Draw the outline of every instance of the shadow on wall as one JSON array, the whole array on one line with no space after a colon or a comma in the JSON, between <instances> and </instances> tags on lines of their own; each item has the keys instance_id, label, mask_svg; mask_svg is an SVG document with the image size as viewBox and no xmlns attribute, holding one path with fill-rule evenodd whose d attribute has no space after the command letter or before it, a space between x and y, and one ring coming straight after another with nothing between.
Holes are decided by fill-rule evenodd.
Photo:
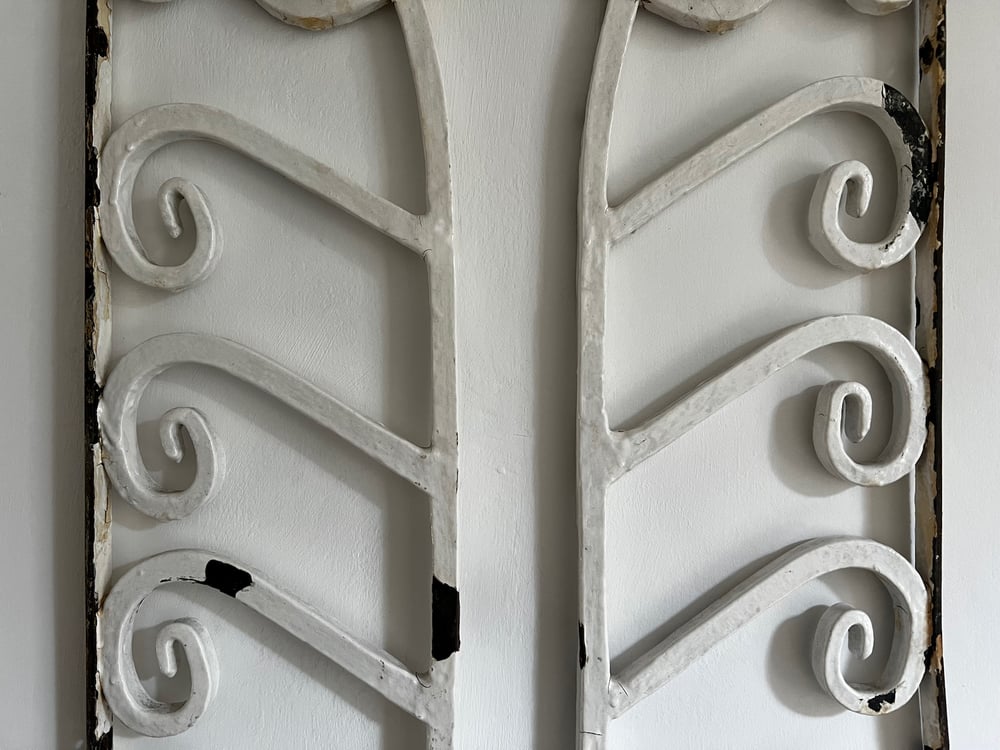
<instances>
[{"instance_id":1,"label":"shadow on wall","mask_svg":"<svg viewBox=\"0 0 1000 750\"><path fill-rule=\"evenodd\" d=\"M52 463L51 472L54 494L39 501L53 503L51 528L54 578L47 592L52 598L55 668L52 678L52 719L58 748L83 748L85 734L84 671L84 485L83 380L84 280L83 231L84 203L84 47L85 3L75 0L59 0L52 12L58 20L58 79L40 95L57 97L58 135L56 172L41 178L51 192L48 217L55 227L53 264L46 276L54 285L54 327L50 337L54 410L51 417Z\"/></svg>"},{"instance_id":2,"label":"shadow on wall","mask_svg":"<svg viewBox=\"0 0 1000 750\"><path fill-rule=\"evenodd\" d=\"M538 256L539 305L534 316L536 372L535 380L536 498L535 540L537 601L534 747L572 750L576 735L576 680L578 668L577 621L577 510L575 486L577 321L576 314L578 172L585 107L593 58L603 14L602 2L578 6L553 52L557 57L543 145L542 225Z\"/></svg>"}]
</instances>

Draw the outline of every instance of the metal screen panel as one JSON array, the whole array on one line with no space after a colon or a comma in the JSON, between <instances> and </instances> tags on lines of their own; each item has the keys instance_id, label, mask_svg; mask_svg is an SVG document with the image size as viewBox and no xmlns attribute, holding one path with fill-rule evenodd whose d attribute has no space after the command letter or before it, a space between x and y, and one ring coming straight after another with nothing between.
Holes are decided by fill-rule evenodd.
<instances>
[{"instance_id":1,"label":"metal screen panel","mask_svg":"<svg viewBox=\"0 0 1000 750\"><path fill-rule=\"evenodd\" d=\"M793 92L659 175L615 205L608 198L609 147L616 95L630 36L638 14L648 12L700 31L724 32L750 19L770 4L765 0L722 2L609 0L593 69L584 129L579 198L578 341L579 662L577 747L583 750L603 749L610 723L679 674L718 643L797 588L831 571L854 568L873 571L889 593L897 616L889 658L876 685L851 683L842 673L841 654L845 645L859 658L870 656L874 635L869 614L844 603L833 604L819 620L812 649L813 674L829 696L847 710L870 715L886 714L906 704L920 689L924 745L935 748L947 747L940 623L940 313L939 308L943 155L944 3L928 1L921 8L924 41L920 48L923 89L921 107L928 115L929 129L907 97L881 81L857 76L822 80ZM767 342L636 426L617 427L608 419L606 357L609 258L619 244L688 193L805 118L828 111L849 111L870 119L881 130L895 155L898 193L893 223L880 241L864 243L849 238L840 225L842 206L853 216L865 215L873 188L872 173L862 161L844 161L829 168L818 178L809 210L808 233L812 247L833 265L858 273L876 272L916 253L917 327L904 333L877 319L854 314L818 318L773 334ZM865 385L850 381L831 381L818 392L811 437L819 461L836 478L863 486L882 486L911 476L915 485L913 561L872 539L841 537L809 539L787 550L660 641L613 672L608 633L606 516L610 485L742 395L812 351L835 343L856 345L875 357L893 386L893 429L882 455L872 463L855 462L846 448L867 436L872 416L872 396ZM858 12L882 15L909 6L909 0L847 0Z\"/></svg>"},{"instance_id":2,"label":"metal screen panel","mask_svg":"<svg viewBox=\"0 0 1000 750\"><path fill-rule=\"evenodd\" d=\"M183 618L163 626L156 639L157 661L166 676L177 671L174 646L182 647L191 668L191 694L185 702L164 704L148 694L137 675L132 649L134 618L144 599L162 585L181 582L210 587L256 611L337 664L427 726L427 748L452 748L454 663L459 644L459 596L457 588L457 450L452 194L444 100L432 36L421 0L399 0L393 4L402 27L418 101L426 169L426 212L415 214L371 192L251 124L209 105L167 103L140 113L110 133L112 17L108 0L88 0L87 75L88 195L86 229L87 272L88 606L88 739L90 748L112 747L112 716L142 735L165 736L186 731L207 710L217 689L220 664L207 629L195 619ZM171 236L195 232L194 252L179 265L163 266L150 261L132 217L133 190L142 165L155 151L176 141L212 141L255 161L388 237L423 260L427 269L430 304L432 397L430 443L417 445L352 408L271 359L233 340L182 331L141 342L116 363L109 362L111 310L108 261L142 285L180 293L211 275L224 246L207 198L198 186L179 176L163 183L158 198L164 226ZM169 459L183 458L182 431L198 454L196 476L185 490L163 488L142 462L136 433L138 402L153 378L180 363L214 368L260 389L333 433L429 496L433 579L428 584L432 621L426 671L416 671L276 585L246 562L204 549L165 551L134 566L111 587L111 522L108 483L133 507L152 518L168 521L188 516L214 497L225 481L223 450L204 414L190 407L171 408L160 420L160 441ZM279 21L317 32L356 21L387 4L387 0L262 0L259 4ZM180 204L190 211L194 227L181 228Z\"/></svg>"}]
</instances>

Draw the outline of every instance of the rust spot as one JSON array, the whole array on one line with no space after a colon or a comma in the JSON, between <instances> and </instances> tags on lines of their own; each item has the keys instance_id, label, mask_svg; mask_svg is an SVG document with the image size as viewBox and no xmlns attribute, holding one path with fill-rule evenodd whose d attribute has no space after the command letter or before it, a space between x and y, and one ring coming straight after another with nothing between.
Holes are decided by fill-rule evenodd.
<instances>
[{"instance_id":1,"label":"rust spot","mask_svg":"<svg viewBox=\"0 0 1000 750\"><path fill-rule=\"evenodd\" d=\"M733 30L737 25L735 22L724 20L707 21L701 28L704 32L721 35Z\"/></svg>"},{"instance_id":2,"label":"rust spot","mask_svg":"<svg viewBox=\"0 0 1000 750\"><path fill-rule=\"evenodd\" d=\"M288 23L310 31L319 31L331 29L335 26L335 21L330 17L323 18L319 17L297 17L287 16L282 19Z\"/></svg>"}]
</instances>

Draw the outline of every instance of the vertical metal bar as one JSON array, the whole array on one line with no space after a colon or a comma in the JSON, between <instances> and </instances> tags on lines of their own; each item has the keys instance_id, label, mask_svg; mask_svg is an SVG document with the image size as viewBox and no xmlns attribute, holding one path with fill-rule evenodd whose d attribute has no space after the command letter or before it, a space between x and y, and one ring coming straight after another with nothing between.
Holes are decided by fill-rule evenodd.
<instances>
[{"instance_id":1,"label":"vertical metal bar","mask_svg":"<svg viewBox=\"0 0 1000 750\"><path fill-rule=\"evenodd\" d=\"M440 474L431 497L431 540L433 575L431 586L431 681L442 693L440 724L427 726L427 750L450 750L453 746L455 655L460 646L460 602L458 584L457 533L458 451L456 351L455 332L455 268L453 244L453 206L447 121L442 80L423 0L397 0L396 7L406 41L420 115L426 174L427 216L431 220L434 246L422 255L427 263L431 320L432 424L431 444L438 458L436 466Z\"/></svg>"},{"instance_id":2,"label":"vertical metal bar","mask_svg":"<svg viewBox=\"0 0 1000 750\"><path fill-rule=\"evenodd\" d=\"M86 708L87 746L89 750L111 750L113 738L110 714L102 695L100 675L100 647L99 607L108 589L111 567L110 547L111 512L101 458L100 433L97 418L97 409L106 370L110 332L110 293L107 277L107 263L98 223L99 191L99 152L111 129L111 0L87 0L85 60L85 97L86 167L84 259L85 263L85 413L84 417L86 448L84 467L85 482Z\"/></svg>"},{"instance_id":3,"label":"vertical metal bar","mask_svg":"<svg viewBox=\"0 0 1000 750\"><path fill-rule=\"evenodd\" d=\"M611 679L607 629L605 501L614 459L609 448L610 430L604 397L605 337L607 298L607 263L611 245L608 223L607 173L613 108L625 52L639 4L628 0L609 0L595 57L582 142L579 213L578 306L578 411L577 472L579 555L579 652L577 749L586 750L602 749L609 721L608 692Z\"/></svg>"},{"instance_id":4,"label":"vertical metal bar","mask_svg":"<svg viewBox=\"0 0 1000 750\"><path fill-rule=\"evenodd\" d=\"M926 675L921 687L920 696L924 746L930 750L946 750L950 746L947 719L941 610L942 458L941 408L942 388L942 262L944 211L946 0L923 0L920 10L920 74L919 105L930 134L932 206L928 228L916 252L916 344L927 369L929 401L925 452L917 466L914 504L914 562L929 591L931 644L926 657Z\"/></svg>"}]
</instances>

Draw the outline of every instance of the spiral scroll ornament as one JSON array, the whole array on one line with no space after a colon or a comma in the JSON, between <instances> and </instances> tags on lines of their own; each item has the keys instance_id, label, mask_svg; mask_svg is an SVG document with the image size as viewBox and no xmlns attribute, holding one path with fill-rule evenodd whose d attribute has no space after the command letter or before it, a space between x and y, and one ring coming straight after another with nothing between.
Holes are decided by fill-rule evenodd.
<instances>
[{"instance_id":1,"label":"spiral scroll ornament","mask_svg":"<svg viewBox=\"0 0 1000 750\"><path fill-rule=\"evenodd\" d=\"M190 728L207 710L219 687L219 662L208 630L195 619L183 618L161 627L155 645L158 664L164 674L171 677L177 670L174 646L179 644L189 664L192 688L186 702L165 703L150 697L137 674L132 650L135 618L143 601L156 590L169 584L194 584L211 588L247 606L348 671L395 704L436 730L449 731L450 710L440 698L448 692L432 680L435 664L430 675L418 675L393 656L351 634L335 620L322 615L307 604L277 587L260 573L232 559L204 550L175 550L152 557L135 566L116 583L106 600L104 624L105 664L102 676L105 694L117 717L132 729L148 736L160 737L178 734Z\"/></svg>"},{"instance_id":2,"label":"spiral scroll ornament","mask_svg":"<svg viewBox=\"0 0 1000 750\"><path fill-rule=\"evenodd\" d=\"M610 692L614 718L619 716L677 675L715 645L751 621L756 616L808 582L836 570L855 569L868 570L876 575L892 599L895 615L895 628L889 658L876 685L851 685L842 673L841 655L845 642L857 658L870 657L875 634L868 614L841 602L828 607L819 621L814 639L812 661L815 675L825 691L847 710L870 715L887 714L908 702L918 688L923 672L923 656L930 638L926 616L927 593L920 577L907 560L890 548L871 540L847 537L814 539L795 546L733 589L613 677Z\"/></svg>"},{"instance_id":3,"label":"spiral scroll ornament","mask_svg":"<svg viewBox=\"0 0 1000 750\"><path fill-rule=\"evenodd\" d=\"M117 365L107 382L98 413L102 429L106 472L114 487L125 500L145 514L165 521L186 517L214 496L222 483L223 453L205 416L198 410L184 406L165 412L160 422L161 441L167 456L178 462L184 457L179 431L183 427L192 442L197 462L196 477L184 491L163 489L144 465L138 448L137 425L138 406L144 391L156 376L180 364L197 364L218 369L254 385L322 425L424 491L438 494L444 489L435 470L442 457L434 449L416 446L337 400L274 361L246 347L223 338L201 334L177 333L151 338L131 350Z\"/></svg>"},{"instance_id":4,"label":"spiral scroll ornament","mask_svg":"<svg viewBox=\"0 0 1000 750\"><path fill-rule=\"evenodd\" d=\"M221 256L221 234L205 193L188 179L177 177L165 181L159 191L159 207L164 226L171 237L178 238L184 230L179 219L179 202L186 202L193 220L194 248L190 256L178 266L161 266L150 261L134 222L132 200L138 173L151 155L171 143L200 140L219 144L258 162L297 185L350 214L419 254L439 240L445 227L411 213L332 171L328 166L286 144L262 130L222 110L199 104L168 104L151 108L132 117L111 135L102 153L100 220L106 246L117 266L126 274L146 286L180 292L208 278Z\"/></svg>"},{"instance_id":5,"label":"spiral scroll ornament","mask_svg":"<svg viewBox=\"0 0 1000 750\"><path fill-rule=\"evenodd\" d=\"M872 395L862 383L836 381L821 388L814 412L813 442L819 460L830 473L846 481L865 486L883 486L906 476L920 456L925 438L926 392L922 365L919 356L902 333L881 321L864 315L826 316L794 327L774 336L770 341L721 374L711 378L643 424L631 429L609 433L617 464L610 471L611 482L649 458L734 400L776 373L811 352L831 344L850 343L870 353L882 367L891 384L893 395L893 427L888 441L879 458L871 464L858 463L848 454L848 443L858 443L867 436L871 423Z\"/></svg>"}]
</instances>

